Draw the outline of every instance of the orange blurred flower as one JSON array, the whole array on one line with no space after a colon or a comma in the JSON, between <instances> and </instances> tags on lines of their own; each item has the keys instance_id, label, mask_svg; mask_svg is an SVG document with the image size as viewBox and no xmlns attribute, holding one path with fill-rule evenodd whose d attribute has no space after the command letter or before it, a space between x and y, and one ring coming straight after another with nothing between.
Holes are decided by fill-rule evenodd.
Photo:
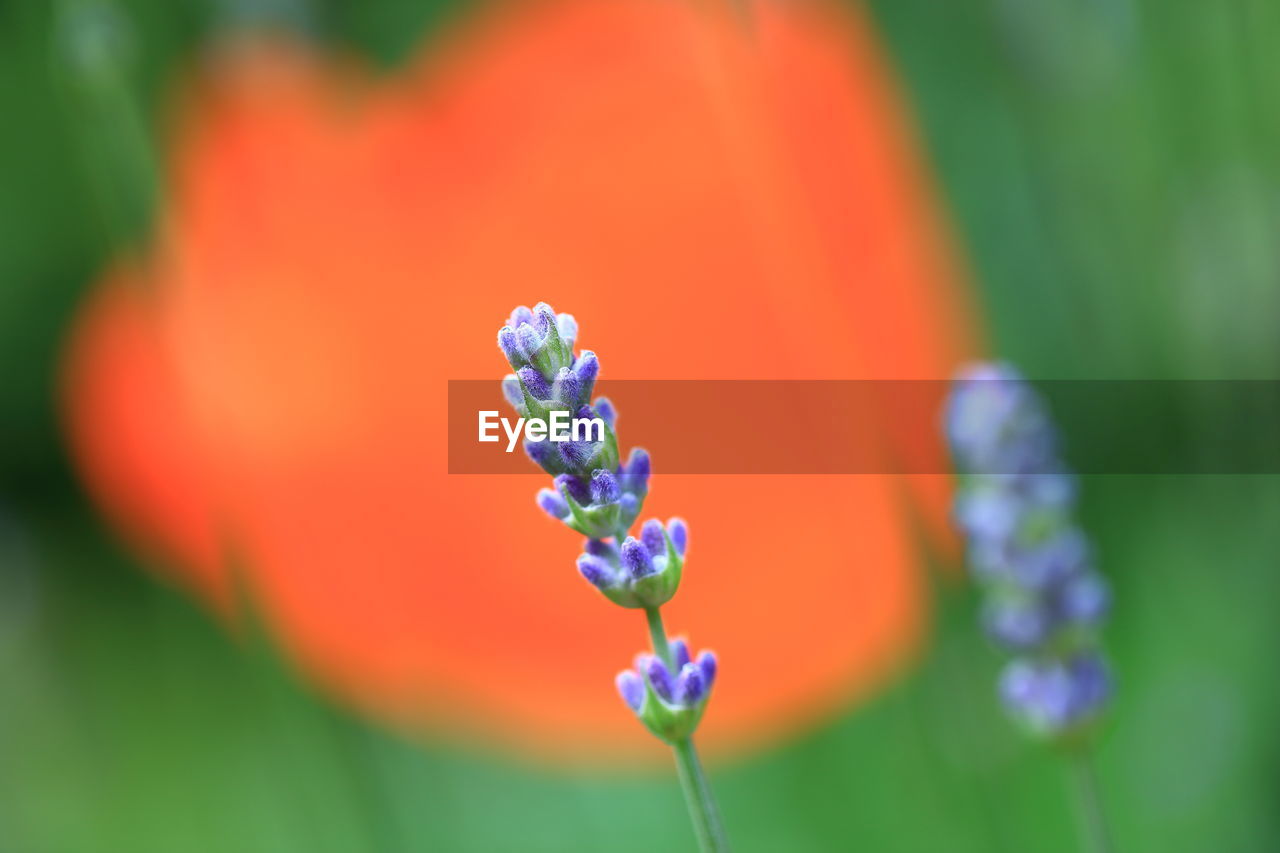
<instances>
[{"instance_id":1,"label":"orange blurred flower","mask_svg":"<svg viewBox=\"0 0 1280 853\"><path fill-rule=\"evenodd\" d=\"M614 694L610 678L644 645L643 619L604 605L574 571L575 541L533 506L536 477L451 477L446 473L445 380L493 377L506 370L492 334L512 305L543 299L577 315L612 378L942 378L971 346L964 302L913 142L878 49L861 21L799 3L756 8L750 24L683 2L538 3L473 26L415 68L383 81L323 63L298 48L259 48L228 59L188 98L168 169L169 196L155 249L138 266L120 265L87 304L74 333L66 384L70 438L91 492L128 535L228 613L235 564L288 654L324 688L403 727L434 726L539 752L607 756L656 749ZM712 749L770 737L828 713L881 680L914 646L923 625L923 600L899 484L887 477L664 477L660 457L646 515L688 517L696 540L681 594L667 609L670 628L720 652L724 672L702 736ZM945 491L936 477L911 492L935 529L943 526ZM648 306L669 307L666 351L643 346ZM772 589L763 567L794 565L795 583Z\"/></svg>"}]
</instances>

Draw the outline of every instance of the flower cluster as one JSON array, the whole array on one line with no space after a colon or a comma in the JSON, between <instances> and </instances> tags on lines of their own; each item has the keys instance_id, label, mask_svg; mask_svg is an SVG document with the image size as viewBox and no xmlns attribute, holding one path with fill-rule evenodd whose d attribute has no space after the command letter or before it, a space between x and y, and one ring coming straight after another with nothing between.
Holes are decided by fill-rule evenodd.
<instances>
[{"instance_id":1,"label":"flower cluster","mask_svg":"<svg viewBox=\"0 0 1280 853\"><path fill-rule=\"evenodd\" d=\"M599 419L604 425L603 435L590 434L573 441L525 440L523 447L533 461L554 478L555 488L540 490L537 503L546 513L592 539L604 539L630 527L639 514L647 492L650 464L647 452L635 449L624 465L620 465L615 432L616 412L608 398L590 399L599 370L599 361L592 351L572 352L578 329L572 314L557 314L544 302L531 309L520 305L498 333L498 344L515 372L503 380L504 395L522 418L550 419L551 412L569 412L575 419Z\"/></svg>"},{"instance_id":2,"label":"flower cluster","mask_svg":"<svg viewBox=\"0 0 1280 853\"><path fill-rule=\"evenodd\" d=\"M1001 676L1000 696L1013 715L1038 734L1057 737L1075 731L1097 716L1111 693L1109 674L1098 649L1097 631L1110 606L1109 587L1094 567L1089 542L1074 521L1076 482L1060 460L1057 434L1039 395L1010 365L981 365L966 370L958 378L947 406L946 421L947 438L964 480L955 504L955 518L968 539L969 567L984 589L983 625L994 641L1015 655Z\"/></svg>"},{"instance_id":3,"label":"flower cluster","mask_svg":"<svg viewBox=\"0 0 1280 853\"><path fill-rule=\"evenodd\" d=\"M717 671L717 660L713 652L703 650L694 662L684 639L675 639L670 644L672 668L656 655L642 654L637 657L635 667L617 674L616 685L626 704L657 737L674 743L692 734L702 714Z\"/></svg>"},{"instance_id":4,"label":"flower cluster","mask_svg":"<svg viewBox=\"0 0 1280 853\"><path fill-rule=\"evenodd\" d=\"M522 417L549 420L551 412L566 411L581 419L601 419L604 433L570 441L525 440L524 447L531 459L554 478L554 488L540 489L536 502L546 514L588 537L577 563L581 575L612 603L653 613L675 595L682 577L689 530L681 519L645 521L637 538L629 534L647 495L651 465L648 453L638 447L621 464L615 430L618 414L607 397L591 398L600 364L594 352L573 353L578 330L572 315L558 314L544 302L530 309L521 305L498 333L498 344L515 372L503 380L505 398ZM642 655L636 669L618 675L617 686L626 703L655 734L672 744L690 735L702 715L716 671L715 655L705 651L692 663L684 641L674 641L662 656Z\"/></svg>"},{"instance_id":5,"label":"flower cluster","mask_svg":"<svg viewBox=\"0 0 1280 853\"><path fill-rule=\"evenodd\" d=\"M673 596L681 579L684 555L687 545L687 529L682 519L672 518L665 527L656 519L650 519L642 526L640 539L627 535L620 548L616 544L597 540L587 540L584 553L578 558L578 567L581 574L615 604L631 608L659 607Z\"/></svg>"}]
</instances>

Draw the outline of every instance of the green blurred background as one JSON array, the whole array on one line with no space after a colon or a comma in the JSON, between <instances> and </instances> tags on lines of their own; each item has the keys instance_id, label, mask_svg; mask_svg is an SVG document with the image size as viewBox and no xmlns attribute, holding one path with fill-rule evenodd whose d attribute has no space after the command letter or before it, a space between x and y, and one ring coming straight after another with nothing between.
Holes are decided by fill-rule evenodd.
<instances>
[{"instance_id":1,"label":"green blurred background","mask_svg":"<svg viewBox=\"0 0 1280 853\"><path fill-rule=\"evenodd\" d=\"M116 240L96 184L122 172L118 127L103 119L103 95L80 89L63 63L56 5L0 1L0 563L0 851L682 850L693 846L678 788L670 775L602 777L457 751L444 742L408 743L309 696L263 644L228 638L188 598L140 573L84 503L61 447L52 395L61 336L75 303ZM995 349L1036 377L1277 377L1280 335L1280 6L1270 3L1095 0L878 0L870 9L894 58L979 289ZM1083 515L1117 595L1108 641L1120 685L1097 761L1119 851L1280 851L1280 689L1277 685L1280 483L1275 477L1093 477L1084 482ZM1062 851L1078 849L1066 781L1054 755L1024 741L1000 715L991 686L999 659L977 635L968 590L939 586L935 632L922 660L866 705L775 750L712 768L726 818L739 850ZM124 98L154 111L171 76L212 32L251 4L133 0L117 4L129 26ZM312 35L393 65L459 10L439 0L366 0L360 3L265 4L306 23ZM1059 412L1070 442L1072 414Z\"/></svg>"}]
</instances>

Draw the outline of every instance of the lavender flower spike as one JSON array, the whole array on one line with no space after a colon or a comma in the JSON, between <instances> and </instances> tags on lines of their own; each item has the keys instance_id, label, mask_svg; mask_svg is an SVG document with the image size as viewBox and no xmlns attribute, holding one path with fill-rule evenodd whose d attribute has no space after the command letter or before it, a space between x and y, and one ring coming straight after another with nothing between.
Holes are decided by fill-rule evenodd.
<instances>
[{"instance_id":1,"label":"lavender flower spike","mask_svg":"<svg viewBox=\"0 0 1280 853\"><path fill-rule=\"evenodd\" d=\"M1075 484L1058 454L1059 440L1041 396L1009 365L976 365L960 374L946 408L946 431L962 481L956 499L955 520L967 537L970 567L987 592L982 618L988 635L1015 656L1001 677L999 692L1008 710L1031 731L1049 738L1069 737L1093 720L1105 705L1111 688L1099 647L1098 631L1111 599L1107 585L1092 563L1092 550L1074 518Z\"/></svg>"},{"instance_id":2,"label":"lavender flower spike","mask_svg":"<svg viewBox=\"0 0 1280 853\"><path fill-rule=\"evenodd\" d=\"M553 487L539 490L536 501L545 514L587 537L575 565L587 583L615 605L644 611L654 653L639 656L635 668L619 673L614 683L625 704L653 734L673 747L685 795L703 850L719 853L728 849L722 822L691 739L709 700L717 669L716 656L706 651L693 660L687 644L682 638L668 642L660 608L675 595L681 582L688 543L688 527L682 519L646 520L636 537L630 533L642 510L652 470L648 452L634 447L625 463L621 463L616 428L619 413L606 397L591 398L602 365L593 351L574 352L580 330L572 315L558 314L544 302L532 307L518 306L497 335L497 343L513 372L503 380L503 396L521 417L556 423L550 415L570 414L570 434L551 432L541 440L525 439L524 448L531 460L553 478ZM1070 598L1071 611L1080 610L1092 601L1082 589ZM596 428L581 436L574 428L582 422L598 421Z\"/></svg>"}]
</instances>

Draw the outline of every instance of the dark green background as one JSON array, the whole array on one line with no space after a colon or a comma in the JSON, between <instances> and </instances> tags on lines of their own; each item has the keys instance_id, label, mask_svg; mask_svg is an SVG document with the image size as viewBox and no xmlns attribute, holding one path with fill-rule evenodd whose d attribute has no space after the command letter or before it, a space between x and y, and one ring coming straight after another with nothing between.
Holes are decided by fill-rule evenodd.
<instances>
[{"instance_id":1,"label":"dark green background","mask_svg":"<svg viewBox=\"0 0 1280 853\"><path fill-rule=\"evenodd\" d=\"M61 333L79 295L116 242L142 229L146 170L130 158L128 104L154 109L171 75L234 4L138 0L118 4L131 28L120 86L69 70L58 6L0 1L0 708L0 851L683 850L693 844L674 779L578 775L455 750L446 743L408 744L314 700L288 676L263 642L236 644L184 598L138 572L83 503L60 447L51 392ZM1280 341L1280 7L1273 3L1091 0L880 0L871 9L908 89L932 164L972 266L997 351L1038 377L1276 377ZM1116 588L1116 614L1108 635L1120 688L1097 761L1119 851L1280 851L1279 579L1280 484L1275 477L1087 477L1082 512ZM977 637L968 592L938 589L936 632L921 664L850 716L771 752L713 769L726 818L739 850L1062 851L1077 849L1066 780L1056 756L1021 739L1001 717L990 688L999 660ZM312 3L308 25L314 37L353 47L389 65L458 10L445 2ZM1173 402L1194 423L1195 402ZM1073 413L1059 412L1070 442Z\"/></svg>"}]
</instances>

